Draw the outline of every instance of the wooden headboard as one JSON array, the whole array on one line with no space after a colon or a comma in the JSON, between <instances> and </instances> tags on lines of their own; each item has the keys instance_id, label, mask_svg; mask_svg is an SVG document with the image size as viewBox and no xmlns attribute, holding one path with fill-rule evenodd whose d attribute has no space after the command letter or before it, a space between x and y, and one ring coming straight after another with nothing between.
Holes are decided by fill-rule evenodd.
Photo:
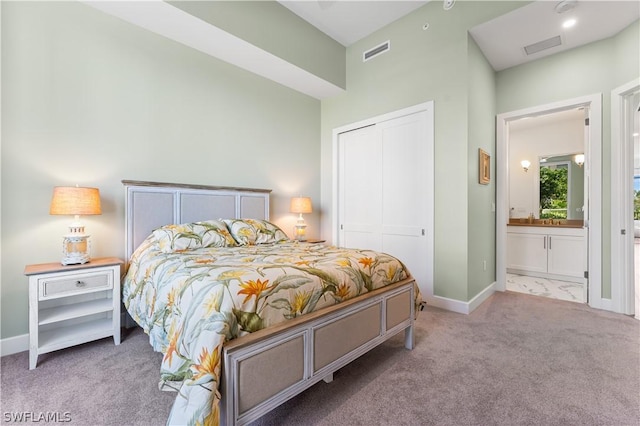
<instances>
[{"instance_id":1,"label":"wooden headboard","mask_svg":"<svg viewBox=\"0 0 640 426\"><path fill-rule=\"evenodd\" d=\"M221 218L234 218L269 219L269 197L272 190L168 183L122 180L126 190L125 207L126 214L125 219L125 253L127 263L133 252L153 230L168 224L177 224Z\"/></svg>"}]
</instances>

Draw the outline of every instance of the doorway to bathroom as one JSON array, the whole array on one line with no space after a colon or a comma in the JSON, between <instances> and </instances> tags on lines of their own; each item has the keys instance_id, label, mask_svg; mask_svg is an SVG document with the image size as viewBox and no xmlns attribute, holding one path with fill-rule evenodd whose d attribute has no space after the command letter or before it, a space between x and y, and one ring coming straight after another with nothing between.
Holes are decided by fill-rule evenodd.
<instances>
[{"instance_id":1,"label":"doorway to bathroom","mask_svg":"<svg viewBox=\"0 0 640 426\"><path fill-rule=\"evenodd\" d=\"M506 289L527 294L582 303L587 303L587 244L584 211L588 201L588 188L585 184L585 130L588 113L587 107L579 107L536 116L522 118L509 122L508 162L509 176L509 221L507 225L507 274Z\"/></svg>"},{"instance_id":2,"label":"doorway to bathroom","mask_svg":"<svg viewBox=\"0 0 640 426\"><path fill-rule=\"evenodd\" d=\"M593 95L500 114L497 118L496 181L496 290L507 290L507 268L512 272L520 270L529 271L533 268L538 268L537 275L552 279L557 279L569 275L576 277L575 281L583 282L581 299L591 306L600 308L602 303L602 264L601 187L602 183L601 156L601 95ZM570 114L572 111L587 118L581 130L584 136L582 149L559 148L552 159L567 163L578 160L584 176L584 199L579 206L581 217L574 220L581 224L570 230L561 229L571 221L578 209L575 202L569 207L567 194L565 201L552 207L544 214L565 215L561 218L553 220L540 218L544 201L540 200L540 166L552 156L545 156L542 148L529 154L533 158L510 158L511 127L517 122L527 118L534 119L560 113ZM525 164L530 168L533 163L536 173L526 188L518 193L518 197L528 191L529 195L512 205L510 201L510 173L521 172L521 177ZM513 253L508 243L509 239L521 241L516 247L526 247L518 253ZM520 224L524 226L511 236L507 229L513 229ZM530 225L541 226L536 229L525 230ZM531 224L519 221L530 220ZM546 227L553 224L552 230ZM539 262L533 266L534 259ZM520 160L527 160L526 164Z\"/></svg>"}]
</instances>

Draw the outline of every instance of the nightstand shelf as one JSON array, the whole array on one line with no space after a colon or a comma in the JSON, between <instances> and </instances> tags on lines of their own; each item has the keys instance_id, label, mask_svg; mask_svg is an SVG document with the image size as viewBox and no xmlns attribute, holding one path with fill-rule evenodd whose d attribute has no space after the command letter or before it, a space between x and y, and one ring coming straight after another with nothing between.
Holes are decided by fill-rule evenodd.
<instances>
[{"instance_id":1,"label":"nightstand shelf","mask_svg":"<svg viewBox=\"0 0 640 426\"><path fill-rule=\"evenodd\" d=\"M110 336L113 335L112 318L105 318L71 325L40 332L39 339L38 354L46 353Z\"/></svg>"},{"instance_id":2,"label":"nightstand shelf","mask_svg":"<svg viewBox=\"0 0 640 426\"><path fill-rule=\"evenodd\" d=\"M29 278L29 310L30 323L29 369L36 368L38 355L99 339L112 336L116 345L120 345L120 276L122 260L115 258L96 258L87 263L75 265L63 265L56 263L29 265L25 268L25 273Z\"/></svg>"},{"instance_id":3,"label":"nightstand shelf","mask_svg":"<svg viewBox=\"0 0 640 426\"><path fill-rule=\"evenodd\" d=\"M41 309L39 313L39 325L43 325L67 320L80 317L106 312L109 312L113 310L113 303L111 298L103 298L74 304L64 305L46 309Z\"/></svg>"}]
</instances>

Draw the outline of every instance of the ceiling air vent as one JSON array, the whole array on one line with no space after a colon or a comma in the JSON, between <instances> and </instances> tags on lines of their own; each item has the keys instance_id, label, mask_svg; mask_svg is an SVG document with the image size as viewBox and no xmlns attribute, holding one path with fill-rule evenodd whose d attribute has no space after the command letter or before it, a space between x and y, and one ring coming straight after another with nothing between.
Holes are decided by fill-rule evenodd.
<instances>
[{"instance_id":1,"label":"ceiling air vent","mask_svg":"<svg viewBox=\"0 0 640 426\"><path fill-rule=\"evenodd\" d=\"M554 37L523 47L527 55L531 55L550 48L558 46L562 44L561 38L559 35Z\"/></svg>"},{"instance_id":2,"label":"ceiling air vent","mask_svg":"<svg viewBox=\"0 0 640 426\"><path fill-rule=\"evenodd\" d=\"M363 53L363 62L365 62L373 58L390 50L390 42L389 40L373 48L368 50Z\"/></svg>"}]
</instances>

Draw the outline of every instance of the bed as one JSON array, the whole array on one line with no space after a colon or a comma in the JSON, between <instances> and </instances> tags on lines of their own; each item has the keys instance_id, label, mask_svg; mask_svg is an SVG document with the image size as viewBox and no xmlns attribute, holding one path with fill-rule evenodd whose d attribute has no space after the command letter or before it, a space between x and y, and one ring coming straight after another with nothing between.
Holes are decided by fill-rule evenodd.
<instances>
[{"instance_id":1,"label":"bed","mask_svg":"<svg viewBox=\"0 0 640 426\"><path fill-rule=\"evenodd\" d=\"M160 388L177 390L177 395L168 424L247 424L321 380L331 381L335 371L396 334L404 332L405 347L412 350L414 343L413 325L419 294L415 282L401 262L383 253L291 241L283 231L268 221L270 190L124 181L126 192L126 251L128 271L123 282L123 301L129 315L148 335L154 349L165 354L160 369Z\"/></svg>"}]
</instances>

